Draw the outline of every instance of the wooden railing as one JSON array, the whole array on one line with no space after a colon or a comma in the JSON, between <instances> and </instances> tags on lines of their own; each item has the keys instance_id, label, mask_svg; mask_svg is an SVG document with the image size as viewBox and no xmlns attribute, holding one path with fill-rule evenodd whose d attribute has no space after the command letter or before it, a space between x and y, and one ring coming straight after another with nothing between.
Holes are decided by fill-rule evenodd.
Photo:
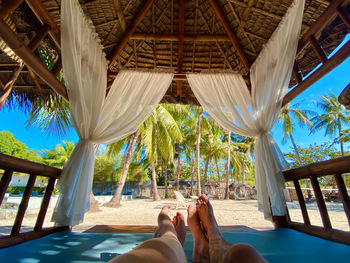
<instances>
[{"instance_id":1,"label":"wooden railing","mask_svg":"<svg viewBox=\"0 0 350 263\"><path fill-rule=\"evenodd\" d=\"M69 230L69 227L52 227L43 229L43 224L45 217L54 188L56 180L58 179L61 173L61 169L56 168L41 164L1 154L0 155L0 169L5 170L0 182L0 205L1 205L6 192L12 178L12 174L15 172L25 173L30 175L21 201L18 207L18 211L10 235L4 237L0 237L0 248L6 247L44 236L59 231ZM35 182L37 176L41 176L49 178L49 179L41 205L33 231L22 233L20 231L25 213L30 199Z\"/></svg>"},{"instance_id":2,"label":"wooden railing","mask_svg":"<svg viewBox=\"0 0 350 263\"><path fill-rule=\"evenodd\" d=\"M344 231L333 229L331 222L318 180L319 177L328 176L334 176L343 205L345 214L346 214L349 225L350 225L350 199L343 179L342 174L346 173L350 173L350 156L343 157L323 162L310 164L305 166L289 170L283 171L283 173L286 182L293 182L295 187L303 218L304 223L293 222L290 218L287 218L289 227L302 232L330 240L350 245L350 233ZM310 179L321 218L322 219L323 227L311 225L303 194L298 181L303 179Z\"/></svg>"}]
</instances>

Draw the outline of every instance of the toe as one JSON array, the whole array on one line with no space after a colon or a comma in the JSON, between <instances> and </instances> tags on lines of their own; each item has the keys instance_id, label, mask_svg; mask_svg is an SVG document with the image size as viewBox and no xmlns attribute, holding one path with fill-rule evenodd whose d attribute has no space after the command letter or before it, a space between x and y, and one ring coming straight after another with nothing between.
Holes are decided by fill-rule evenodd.
<instances>
[{"instance_id":1,"label":"toe","mask_svg":"<svg viewBox=\"0 0 350 263\"><path fill-rule=\"evenodd\" d=\"M161 211L161 213L168 215L169 215L170 210L170 206L164 206Z\"/></svg>"},{"instance_id":2,"label":"toe","mask_svg":"<svg viewBox=\"0 0 350 263\"><path fill-rule=\"evenodd\" d=\"M200 199L206 203L210 202L209 201L209 198L204 194L203 193L200 197Z\"/></svg>"}]
</instances>

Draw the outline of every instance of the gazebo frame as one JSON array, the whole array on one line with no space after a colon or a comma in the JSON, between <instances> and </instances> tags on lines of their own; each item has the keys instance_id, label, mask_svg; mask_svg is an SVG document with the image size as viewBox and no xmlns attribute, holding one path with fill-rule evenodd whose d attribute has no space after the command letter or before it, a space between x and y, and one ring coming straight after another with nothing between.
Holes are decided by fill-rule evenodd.
<instances>
[{"instance_id":1,"label":"gazebo frame","mask_svg":"<svg viewBox=\"0 0 350 263\"><path fill-rule=\"evenodd\" d=\"M304 223L293 222L289 216L273 218L275 228L288 227L312 235L337 242L350 245L350 233L333 229L317 178L328 175L334 176L336 181L347 218L350 226L350 199L342 175L350 172L350 156L308 165L283 172L286 182L294 182L303 217ZM45 236L58 231L69 230L69 227L59 227L43 228L43 223L54 186L61 173L60 169L0 154L0 169L6 170L0 182L0 205L15 171L30 175L10 236L0 237L0 248L6 247ZM143 7L135 16L127 28L123 13L117 10L118 18L124 31L122 39L109 56L110 61L109 68L111 69L129 40L133 39L178 41L178 58L177 71L174 77L177 88L176 95L172 96L168 94L164 101L179 102L190 102L197 105L196 100L189 100L185 101L182 88L186 77L183 71L183 51L185 41L222 41L231 42L237 52L241 65L242 72L248 73L250 63L227 19L215 0L208 0L217 17L222 23L227 35L185 35L184 30L184 0L179 0L179 27L178 34L145 34L135 33L136 28L154 2L154 0L146 0ZM33 51L48 34L59 49L60 47L60 30L49 12L40 0L26 0L36 17L42 24L41 28L27 47L3 20L21 5L24 0L3 0L3 5L0 9L0 36L6 43L24 63L30 69L58 94L68 100L66 87L57 80L56 76L61 69L61 60L57 61L53 69L50 72ZM339 17L350 30L350 19L344 8L350 2L343 0L333 0L315 23L304 33L299 41L297 55L301 54L310 44L319 58L321 65L304 79L296 62L294 66L293 74L296 81L296 86L285 95L283 102L283 106L289 102L344 61L350 54L350 42L348 42L335 53L332 57L328 58L316 38L322 30ZM37 175L49 178L49 180L34 230L26 233L20 233L22 222ZM311 225L299 182L303 179L310 179L323 223L323 228ZM13 74L11 80L3 86L11 89L24 66L16 68ZM116 77L117 72L110 71L109 76L110 80ZM246 5L242 1L230 0L241 5ZM9 95L2 93L1 100L5 99Z\"/></svg>"}]
</instances>

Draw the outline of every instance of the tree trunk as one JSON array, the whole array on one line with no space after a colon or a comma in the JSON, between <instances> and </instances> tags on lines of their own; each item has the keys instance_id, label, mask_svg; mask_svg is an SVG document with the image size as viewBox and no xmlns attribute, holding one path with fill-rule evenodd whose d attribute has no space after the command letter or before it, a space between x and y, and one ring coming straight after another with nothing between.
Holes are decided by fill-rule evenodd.
<instances>
[{"instance_id":1,"label":"tree trunk","mask_svg":"<svg viewBox=\"0 0 350 263\"><path fill-rule=\"evenodd\" d=\"M192 166L191 181L190 195L193 196L193 191L194 175L194 170L195 168L194 163L194 159L195 157L192 151L191 150L192 155L192 159L191 162Z\"/></svg>"},{"instance_id":2,"label":"tree trunk","mask_svg":"<svg viewBox=\"0 0 350 263\"><path fill-rule=\"evenodd\" d=\"M159 195L158 192L157 185L156 174L156 170L154 162L153 161L151 165L152 167L152 189L153 197L153 201L157 201L161 200Z\"/></svg>"},{"instance_id":3,"label":"tree trunk","mask_svg":"<svg viewBox=\"0 0 350 263\"><path fill-rule=\"evenodd\" d=\"M299 161L299 165L302 166L303 164L303 162L302 161L296 145L293 137L291 132L289 132L289 136L290 138L295 152L298 160ZM312 197L311 190L308 189L307 191L308 199L311 199ZM309 179L305 179L306 187L309 188L310 188Z\"/></svg>"},{"instance_id":4,"label":"tree trunk","mask_svg":"<svg viewBox=\"0 0 350 263\"><path fill-rule=\"evenodd\" d=\"M201 130L201 124L202 110L199 114L197 126L197 132L196 151L196 164L197 188L197 195L200 196L201 194L201 185L200 178L201 180L200 171L200 148Z\"/></svg>"},{"instance_id":5,"label":"tree trunk","mask_svg":"<svg viewBox=\"0 0 350 263\"><path fill-rule=\"evenodd\" d=\"M218 183L222 182L221 181L220 173L218 163L216 159L215 158L216 169L218 177Z\"/></svg>"},{"instance_id":6,"label":"tree trunk","mask_svg":"<svg viewBox=\"0 0 350 263\"><path fill-rule=\"evenodd\" d=\"M298 162L299 160L299 165L302 166L303 164L303 163L300 156L298 151L293 137L291 132L289 132L289 136L291 140L294 150L297 156Z\"/></svg>"},{"instance_id":7,"label":"tree trunk","mask_svg":"<svg viewBox=\"0 0 350 263\"><path fill-rule=\"evenodd\" d=\"M167 176L168 178L167 173L167 167L166 165L163 169L164 173L164 178L165 194L165 198L166 198L170 197L168 195L168 185L167 180L168 180Z\"/></svg>"},{"instance_id":8,"label":"tree trunk","mask_svg":"<svg viewBox=\"0 0 350 263\"><path fill-rule=\"evenodd\" d=\"M205 171L204 175L203 180L202 192L205 192L205 185L207 181L207 175L209 163L211 158L210 154L209 153L206 159L205 167Z\"/></svg>"},{"instance_id":9,"label":"tree trunk","mask_svg":"<svg viewBox=\"0 0 350 263\"><path fill-rule=\"evenodd\" d=\"M245 159L243 159L242 166L242 182L244 185L245 181Z\"/></svg>"},{"instance_id":10,"label":"tree trunk","mask_svg":"<svg viewBox=\"0 0 350 263\"><path fill-rule=\"evenodd\" d=\"M342 129L340 120L338 117L338 125L339 137L341 152L343 158L344 155L343 142L341 140L341 133Z\"/></svg>"},{"instance_id":11,"label":"tree trunk","mask_svg":"<svg viewBox=\"0 0 350 263\"><path fill-rule=\"evenodd\" d=\"M180 179L180 175L181 163L180 148L179 144L176 145L176 146L178 154L177 166L176 173L176 177L177 181L176 190L179 191L179 187L180 187L179 183Z\"/></svg>"},{"instance_id":12,"label":"tree trunk","mask_svg":"<svg viewBox=\"0 0 350 263\"><path fill-rule=\"evenodd\" d=\"M127 149L127 153L121 176L118 182L116 192L109 203L106 204L106 206L113 207L117 207L121 205L120 203L121 199L122 191L125 184L131 160L132 154L134 150L137 140L140 134L140 130L136 130L138 131L133 135L132 141L128 150Z\"/></svg>"},{"instance_id":13,"label":"tree trunk","mask_svg":"<svg viewBox=\"0 0 350 263\"><path fill-rule=\"evenodd\" d=\"M98 203L94 196L93 192L91 190L90 197L90 208L89 212L93 213L100 212L101 212L100 208L98 207Z\"/></svg>"},{"instance_id":14,"label":"tree trunk","mask_svg":"<svg viewBox=\"0 0 350 263\"><path fill-rule=\"evenodd\" d=\"M229 183L230 167L230 152L231 136L231 132L228 132L228 142L229 148L228 146L227 163L226 179L225 192L225 199L229 199Z\"/></svg>"}]
</instances>

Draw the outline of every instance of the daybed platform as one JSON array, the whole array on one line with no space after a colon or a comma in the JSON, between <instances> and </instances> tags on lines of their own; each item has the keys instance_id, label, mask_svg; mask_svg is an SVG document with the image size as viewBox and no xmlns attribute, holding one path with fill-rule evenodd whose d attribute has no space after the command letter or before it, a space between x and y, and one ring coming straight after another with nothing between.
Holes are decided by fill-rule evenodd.
<instances>
[{"instance_id":1,"label":"daybed platform","mask_svg":"<svg viewBox=\"0 0 350 263\"><path fill-rule=\"evenodd\" d=\"M130 233L105 234L64 232L58 232L45 237L6 248L0 250L0 257L2 262L11 263L27 263L48 262L52 263L65 262L83 263L84 262L106 262L118 254L125 253L142 242L152 237L151 233L128 234ZM349 262L350 256L350 246L329 241L286 228L267 231L237 232L224 232L223 237L233 244L241 242L251 244L271 263L286 263L305 262L310 263L315 262L319 263L340 262ZM193 243L191 234L187 234L185 245L185 252L189 262L191 262Z\"/></svg>"}]
</instances>

